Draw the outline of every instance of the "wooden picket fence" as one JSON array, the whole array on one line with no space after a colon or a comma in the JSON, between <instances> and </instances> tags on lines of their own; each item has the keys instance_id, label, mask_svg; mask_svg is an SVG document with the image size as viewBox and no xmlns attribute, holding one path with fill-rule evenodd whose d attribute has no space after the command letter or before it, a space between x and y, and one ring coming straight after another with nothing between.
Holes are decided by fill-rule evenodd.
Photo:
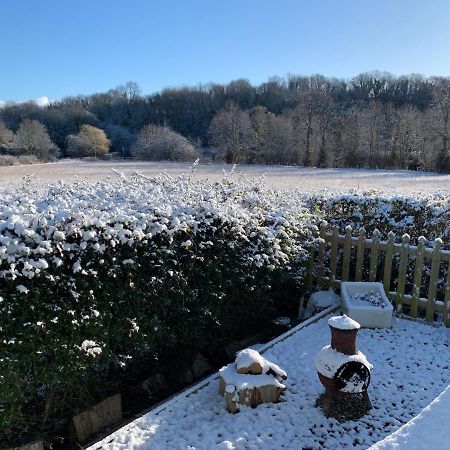
<instances>
[{"instance_id":1,"label":"wooden picket fence","mask_svg":"<svg viewBox=\"0 0 450 450\"><path fill-rule=\"evenodd\" d=\"M354 237L352 227L346 226L345 235L339 234L338 226L330 228L326 225L321 225L318 250L311 250L309 263L310 267L308 283L311 287L314 282L323 288L339 289L341 281L378 281L383 283L385 291L398 313L402 312L416 318L420 316L429 321L439 320L449 326L450 286L450 251L442 249L442 240L436 239L433 247L426 247L426 238L419 238L418 246L410 245L410 237L406 234L401 238L401 242L396 242L395 233L389 233L386 241L380 240L380 234L377 229L368 239L363 228ZM445 285L438 290L439 276L445 277ZM393 273L393 258L399 258L398 262ZM407 285L409 293L404 292ZM438 293L442 298L438 299Z\"/></svg>"}]
</instances>

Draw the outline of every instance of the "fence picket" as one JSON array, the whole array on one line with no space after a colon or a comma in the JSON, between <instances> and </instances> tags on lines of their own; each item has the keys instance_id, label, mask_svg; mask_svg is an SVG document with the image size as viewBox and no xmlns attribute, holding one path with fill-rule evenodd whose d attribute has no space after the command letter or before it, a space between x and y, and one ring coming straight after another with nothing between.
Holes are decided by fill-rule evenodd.
<instances>
[{"instance_id":1,"label":"fence picket","mask_svg":"<svg viewBox=\"0 0 450 450\"><path fill-rule=\"evenodd\" d=\"M380 237L380 232L376 229L375 229L372 236L372 245L370 257L369 280L371 282L375 281L376 279L378 264L378 256Z\"/></svg>"},{"instance_id":2,"label":"fence picket","mask_svg":"<svg viewBox=\"0 0 450 450\"><path fill-rule=\"evenodd\" d=\"M390 292L391 277L392 265L393 251L394 245L395 235L392 231L388 233L388 238L385 251L384 265L383 282L384 289L386 293Z\"/></svg>"},{"instance_id":3,"label":"fence picket","mask_svg":"<svg viewBox=\"0 0 450 450\"><path fill-rule=\"evenodd\" d=\"M397 312L401 312L403 307L404 297L405 291L406 275L408 259L409 248L410 236L405 233L402 238L402 246L400 252L399 273L398 277L397 292Z\"/></svg>"},{"instance_id":4,"label":"fence picket","mask_svg":"<svg viewBox=\"0 0 450 450\"><path fill-rule=\"evenodd\" d=\"M364 258L365 233L365 229L364 228L360 228L357 246L357 256L355 272L355 281L361 281L362 279L362 273Z\"/></svg>"},{"instance_id":5,"label":"fence picket","mask_svg":"<svg viewBox=\"0 0 450 450\"><path fill-rule=\"evenodd\" d=\"M344 252L343 258L342 281L348 281L349 277L350 262L351 250L351 243L352 227L348 225L345 229Z\"/></svg>"},{"instance_id":6,"label":"fence picket","mask_svg":"<svg viewBox=\"0 0 450 450\"><path fill-rule=\"evenodd\" d=\"M448 326L450 326L449 316L449 312L450 292L450 262L448 265L447 271L446 286L444 303L443 308L443 323L447 325Z\"/></svg>"},{"instance_id":7,"label":"fence picket","mask_svg":"<svg viewBox=\"0 0 450 450\"><path fill-rule=\"evenodd\" d=\"M428 299L426 309L426 319L433 322L434 316L435 304L436 298L438 279L440 264L440 251L442 244L442 240L439 238L435 240L435 242L432 257L431 275L430 276L429 288Z\"/></svg>"},{"instance_id":8,"label":"fence picket","mask_svg":"<svg viewBox=\"0 0 450 450\"><path fill-rule=\"evenodd\" d=\"M411 305L410 315L415 319L418 315L419 303L421 284L422 280L425 244L426 240L424 236L420 236L418 240L417 252L415 264L414 278L413 283Z\"/></svg>"}]
</instances>

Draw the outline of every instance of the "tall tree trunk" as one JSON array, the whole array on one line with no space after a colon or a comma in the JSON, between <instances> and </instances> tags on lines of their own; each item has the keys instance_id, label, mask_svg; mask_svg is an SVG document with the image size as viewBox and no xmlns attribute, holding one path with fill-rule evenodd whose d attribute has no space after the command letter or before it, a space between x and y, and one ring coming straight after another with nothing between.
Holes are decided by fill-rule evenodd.
<instances>
[{"instance_id":1,"label":"tall tree trunk","mask_svg":"<svg viewBox=\"0 0 450 450\"><path fill-rule=\"evenodd\" d=\"M310 109L308 112L308 118L306 130L306 144L304 158L304 165L308 167L312 164L311 146L312 124L312 112Z\"/></svg>"}]
</instances>

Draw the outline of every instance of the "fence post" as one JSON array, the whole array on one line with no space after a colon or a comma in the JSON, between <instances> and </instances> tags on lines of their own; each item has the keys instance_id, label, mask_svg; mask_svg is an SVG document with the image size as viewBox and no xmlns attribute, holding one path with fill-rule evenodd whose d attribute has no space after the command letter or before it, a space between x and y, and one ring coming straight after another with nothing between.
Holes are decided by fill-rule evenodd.
<instances>
[{"instance_id":1,"label":"fence post","mask_svg":"<svg viewBox=\"0 0 450 450\"><path fill-rule=\"evenodd\" d=\"M397 312L401 312L403 307L405 287L409 248L410 236L405 233L402 238L402 246L400 252L399 273L398 277L397 294L396 298L397 300Z\"/></svg>"},{"instance_id":2,"label":"fence post","mask_svg":"<svg viewBox=\"0 0 450 450\"><path fill-rule=\"evenodd\" d=\"M324 286L324 279L323 281L324 274L324 256L325 246L326 230L327 224L324 220L320 225L319 244L318 252L317 271L317 280L319 286Z\"/></svg>"},{"instance_id":3,"label":"fence post","mask_svg":"<svg viewBox=\"0 0 450 450\"><path fill-rule=\"evenodd\" d=\"M440 263L440 250L442 245L442 241L439 237L435 241L434 247L432 255L432 260L430 280L429 287L428 299L426 307L426 320L430 321L434 321L434 313L436 297L438 280L439 271Z\"/></svg>"},{"instance_id":4,"label":"fence post","mask_svg":"<svg viewBox=\"0 0 450 450\"><path fill-rule=\"evenodd\" d=\"M362 277L362 272L364 259L364 255L365 233L365 229L361 227L359 231L359 234L357 246L357 256L355 272L355 281L361 281Z\"/></svg>"},{"instance_id":5,"label":"fence post","mask_svg":"<svg viewBox=\"0 0 450 450\"><path fill-rule=\"evenodd\" d=\"M393 249L394 245L395 235L391 230L388 234L388 238L385 253L384 266L383 281L384 289L387 295L390 291L391 277L392 265Z\"/></svg>"},{"instance_id":6,"label":"fence post","mask_svg":"<svg viewBox=\"0 0 450 450\"><path fill-rule=\"evenodd\" d=\"M345 227L344 253L343 258L342 281L348 281L349 277L350 261L351 251L351 247L352 227L349 225Z\"/></svg>"},{"instance_id":7,"label":"fence post","mask_svg":"<svg viewBox=\"0 0 450 450\"><path fill-rule=\"evenodd\" d=\"M418 316L419 302L422 278L425 247L426 238L424 236L420 236L418 240L417 252L415 264L414 278L412 292L411 308L410 313L411 317L415 318Z\"/></svg>"},{"instance_id":8,"label":"fence post","mask_svg":"<svg viewBox=\"0 0 450 450\"><path fill-rule=\"evenodd\" d=\"M450 260L448 265L446 283L445 295L443 309L443 323L448 326L450 325L448 314L449 305L450 299Z\"/></svg>"},{"instance_id":9,"label":"fence post","mask_svg":"<svg viewBox=\"0 0 450 450\"><path fill-rule=\"evenodd\" d=\"M369 281L372 282L376 280L377 271L378 263L378 256L380 236L380 233L378 229L375 229L372 236L372 245L370 258Z\"/></svg>"}]
</instances>

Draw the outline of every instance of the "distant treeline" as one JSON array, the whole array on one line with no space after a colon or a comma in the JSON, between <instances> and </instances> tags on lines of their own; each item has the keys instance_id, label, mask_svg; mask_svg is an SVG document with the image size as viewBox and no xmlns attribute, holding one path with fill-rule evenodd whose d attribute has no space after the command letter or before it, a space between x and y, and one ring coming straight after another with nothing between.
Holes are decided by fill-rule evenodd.
<instances>
[{"instance_id":1,"label":"distant treeline","mask_svg":"<svg viewBox=\"0 0 450 450\"><path fill-rule=\"evenodd\" d=\"M284 164L327 167L366 167L399 168L450 171L449 143L450 129L450 78L410 75L397 77L387 73L372 72L359 75L349 80L328 78L321 75L276 77L255 87L243 78L224 85L212 84L166 90L150 95L142 95L137 84L131 81L107 92L86 96L68 97L42 108L33 103L8 104L0 110L0 149L3 153L32 154L40 153L32 145L34 133L48 132L47 151L36 155L42 159L59 156L80 156L102 154L110 150L124 156L148 159L189 160L197 156L230 162Z\"/></svg>"}]
</instances>

